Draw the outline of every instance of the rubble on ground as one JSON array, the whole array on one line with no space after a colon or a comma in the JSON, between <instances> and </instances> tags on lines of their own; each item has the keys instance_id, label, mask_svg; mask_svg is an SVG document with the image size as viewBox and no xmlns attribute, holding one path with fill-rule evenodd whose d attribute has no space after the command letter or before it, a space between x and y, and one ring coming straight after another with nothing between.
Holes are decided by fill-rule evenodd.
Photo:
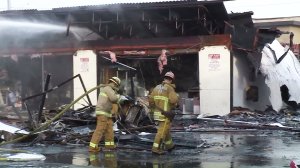
<instances>
[{"instance_id":1,"label":"rubble on ground","mask_svg":"<svg viewBox=\"0 0 300 168\"><path fill-rule=\"evenodd\" d=\"M181 109L174 109L176 115L173 122L171 131L179 133L182 132L215 132L238 131L261 130L278 130L300 132L299 124L300 120L300 112L296 110L289 108L284 109L278 112L269 107L264 111L258 111L236 106L228 115L222 116L204 116L197 114L183 114ZM27 133L27 137L21 140L32 144L52 144L75 145L88 145L96 125L95 113L95 107L88 105L76 110L67 107L70 105L64 105L56 109L46 110L42 111L41 121L36 121L36 116L30 120L27 116L27 123L18 122L19 130ZM122 105L114 120L115 124L114 128L115 132L115 141L120 149L143 150L147 151L151 148L156 130L156 126L152 119L148 105L147 97L138 97L136 100L130 99ZM202 148L211 146L206 142L198 138L183 136L179 134L174 134L173 139L178 148ZM21 132L13 132L3 129L2 131L7 132L12 136L2 136L2 144L17 142ZM6 122L11 120L11 118L5 118ZM11 111L10 115L16 114ZM22 116L27 113L21 112ZM17 121L18 117L12 119ZM38 128L38 131L32 131Z\"/></svg>"}]
</instances>

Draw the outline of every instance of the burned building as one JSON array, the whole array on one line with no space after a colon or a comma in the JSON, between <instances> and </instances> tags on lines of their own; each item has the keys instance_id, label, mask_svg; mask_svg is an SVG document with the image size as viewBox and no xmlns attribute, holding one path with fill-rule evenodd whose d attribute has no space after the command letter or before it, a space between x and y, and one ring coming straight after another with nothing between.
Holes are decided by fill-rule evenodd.
<instances>
[{"instance_id":1,"label":"burned building","mask_svg":"<svg viewBox=\"0 0 300 168\"><path fill-rule=\"evenodd\" d=\"M1 12L1 21L4 26L1 37L7 39L1 46L1 56L8 57L16 56L17 69L20 75L19 79L22 85L21 98L43 91L47 73L53 74L49 88L78 73L82 73L83 79L88 88L106 80L113 75L120 76L124 81L124 92L131 96L144 96L150 89L161 81L161 72L159 71L157 59L161 55L163 50L167 51L168 62L163 71L172 70L176 75L176 85L183 98L190 98L193 105L193 97L199 97L199 66L198 52L205 46L223 45L229 49L230 45L230 36L224 34L225 25L223 20L228 20L225 8L222 2L206 2L185 1L181 2L169 2L103 5L82 7L60 8L47 11L28 10L24 11L7 11ZM46 102L58 107L60 103L67 103L69 98L78 96L83 90L76 92L77 86L75 81L74 85L68 86L57 94L50 95ZM121 64L114 63L104 58L109 58L110 53L114 53ZM97 93L91 96L91 101L95 104ZM130 85L137 86L131 89ZM79 58L82 54L85 58Z\"/></svg>"},{"instance_id":2,"label":"burned building","mask_svg":"<svg viewBox=\"0 0 300 168\"><path fill-rule=\"evenodd\" d=\"M239 22L231 22L232 24L229 30L233 36L232 43L234 53L233 72L233 85L240 88L238 89L234 89L234 97L239 97L243 99L234 99L235 106L246 107L251 109L264 111L270 107L277 112L287 107L294 110L298 108L299 98L298 91L299 75L298 70L299 66L299 62L296 55L298 51L293 52L294 50L293 37L294 36L293 32L288 32L280 30L275 27L264 28L253 24L251 16L251 11L239 14L230 14L231 21L235 20ZM283 36L289 38L289 43L280 43L276 38Z\"/></svg>"},{"instance_id":3,"label":"burned building","mask_svg":"<svg viewBox=\"0 0 300 168\"><path fill-rule=\"evenodd\" d=\"M261 56L260 52L265 43L273 41L276 35L276 31L265 32L254 28L251 13L233 14L228 15L223 3L219 1L173 1L168 2L116 4L61 8L43 11L34 10L14 11L4 11L0 13L1 37L0 55L2 60L8 60L12 63L3 66L3 72L7 71L12 83L19 85L3 85L3 98L8 88L13 88L20 99L39 93L51 88L56 90L48 94L44 105L48 110L69 103L85 92L81 85L83 80L87 90L106 81L112 76L119 76L123 81L123 93L132 97L145 97L156 84L160 83L162 74L170 70L176 74L176 86L181 98L181 110L187 113L191 112L212 115L222 115L227 114L235 107L247 107L251 109L264 110L270 103L269 97L270 93L264 82L264 76L260 75L259 71ZM77 104L76 108L86 104L96 104L98 93L94 92L89 95L88 100L83 100ZM78 74L82 75L82 82L76 79L60 87L60 83ZM161 68L158 61L162 55L168 57L166 62ZM40 108L40 103L32 103L36 109ZM47 74L51 74L51 80L46 82ZM263 38L259 37L264 34Z\"/></svg>"}]
</instances>

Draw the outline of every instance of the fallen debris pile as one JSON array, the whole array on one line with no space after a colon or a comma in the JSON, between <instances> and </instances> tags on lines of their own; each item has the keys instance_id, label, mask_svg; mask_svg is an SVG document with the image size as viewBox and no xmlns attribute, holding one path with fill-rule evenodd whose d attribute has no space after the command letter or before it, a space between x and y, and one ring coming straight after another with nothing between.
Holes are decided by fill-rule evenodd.
<instances>
[{"instance_id":1,"label":"fallen debris pile","mask_svg":"<svg viewBox=\"0 0 300 168\"><path fill-rule=\"evenodd\" d=\"M264 111L253 111L249 109L240 107L236 107L232 112L224 116L212 116L202 117L201 115L189 114L187 116L179 109L175 109L176 116L173 123L171 131L179 133L172 138L178 148L196 148L210 146L206 142L198 138L190 137L180 137L180 132L213 132L240 131L257 129L279 130L300 132L299 124L300 120L300 112L290 109L283 109L279 113L269 108ZM95 112L95 107L90 104L79 109L75 110L71 109L72 106L84 97L88 97L89 93L99 88L99 86L91 89L69 104L59 107L58 109L44 110L33 113L28 109L28 129L20 129L19 133L3 130L17 135L13 140L4 139L1 145L23 141L27 142L31 145L38 143L51 144L84 145L88 145L96 125ZM137 150L147 150L151 148L156 130L156 125L152 119L147 98L138 98L134 99L129 98L124 104L119 104L114 119L115 142L117 142L119 148ZM44 95L49 91L46 91L37 95ZM43 97L42 102L46 99ZM20 137L20 133L24 134Z\"/></svg>"},{"instance_id":2,"label":"fallen debris pile","mask_svg":"<svg viewBox=\"0 0 300 168\"><path fill-rule=\"evenodd\" d=\"M264 111L252 111L246 108L237 107L232 112L225 116L214 116L204 117L198 116L199 124L203 124L205 123L207 127L220 126L228 128L249 129L257 129L278 130L282 130L289 131L300 132L300 126L299 128L300 118L300 113L297 111L288 108L284 109L279 112L277 112L269 108ZM196 130L191 127L189 127L189 130Z\"/></svg>"}]
</instances>

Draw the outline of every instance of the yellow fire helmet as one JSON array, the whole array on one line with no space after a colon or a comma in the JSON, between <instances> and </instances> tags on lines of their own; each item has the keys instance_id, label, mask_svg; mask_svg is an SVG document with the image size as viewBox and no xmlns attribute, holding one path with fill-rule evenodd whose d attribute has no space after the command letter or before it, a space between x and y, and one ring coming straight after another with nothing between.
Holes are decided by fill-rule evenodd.
<instances>
[{"instance_id":1,"label":"yellow fire helmet","mask_svg":"<svg viewBox=\"0 0 300 168\"><path fill-rule=\"evenodd\" d=\"M118 86L120 86L121 80L117 77L113 77L108 80L114 83Z\"/></svg>"},{"instance_id":2,"label":"yellow fire helmet","mask_svg":"<svg viewBox=\"0 0 300 168\"><path fill-rule=\"evenodd\" d=\"M170 71L168 72L163 76L168 77L174 80L175 76L173 72Z\"/></svg>"}]
</instances>

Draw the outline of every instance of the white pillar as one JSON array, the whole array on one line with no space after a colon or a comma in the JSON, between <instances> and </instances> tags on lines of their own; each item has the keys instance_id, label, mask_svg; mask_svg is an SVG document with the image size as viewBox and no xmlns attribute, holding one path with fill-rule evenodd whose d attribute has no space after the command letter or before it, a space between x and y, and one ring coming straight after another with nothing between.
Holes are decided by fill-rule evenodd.
<instances>
[{"instance_id":1,"label":"white pillar","mask_svg":"<svg viewBox=\"0 0 300 168\"><path fill-rule=\"evenodd\" d=\"M87 91L91 89L92 88L97 86L97 55L91 50L79 50L73 56L73 76L80 74L86 87ZM76 99L84 93L83 87L82 86L80 80L76 78L74 81L74 100ZM97 101L97 91L95 90L89 94L89 96L93 105L96 105ZM78 109L79 108L84 106L82 105L89 105L86 103L87 99L88 98L84 97L85 101L83 99L78 102L78 103L74 105L74 109Z\"/></svg>"},{"instance_id":2,"label":"white pillar","mask_svg":"<svg viewBox=\"0 0 300 168\"><path fill-rule=\"evenodd\" d=\"M200 114L207 115L225 115L230 112L231 100L231 90L230 92L231 87L230 82L231 84L231 57L229 49L225 46L208 46L203 48L199 52L199 76L200 82L199 86L200 90Z\"/></svg>"}]
</instances>

